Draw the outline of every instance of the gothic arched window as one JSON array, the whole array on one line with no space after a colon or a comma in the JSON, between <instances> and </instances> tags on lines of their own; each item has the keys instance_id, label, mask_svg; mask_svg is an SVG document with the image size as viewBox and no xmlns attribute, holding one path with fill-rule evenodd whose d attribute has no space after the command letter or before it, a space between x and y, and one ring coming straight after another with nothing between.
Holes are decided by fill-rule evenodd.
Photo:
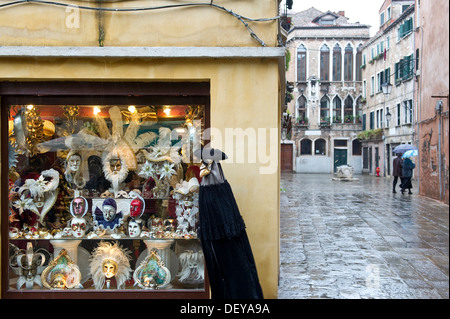
<instances>
[{"instance_id":1,"label":"gothic arched window","mask_svg":"<svg viewBox=\"0 0 450 319\"><path fill-rule=\"evenodd\" d=\"M320 80L323 81L328 81L330 80L329 71L330 50L328 46L324 44L321 48L320 51Z\"/></svg>"},{"instance_id":2,"label":"gothic arched window","mask_svg":"<svg viewBox=\"0 0 450 319\"><path fill-rule=\"evenodd\" d=\"M333 49L333 81L341 81L342 75L342 59L341 48L339 44L336 44Z\"/></svg>"},{"instance_id":3,"label":"gothic arched window","mask_svg":"<svg viewBox=\"0 0 450 319\"><path fill-rule=\"evenodd\" d=\"M353 50L352 46L349 44L345 47L344 60L344 81L353 81Z\"/></svg>"},{"instance_id":4,"label":"gothic arched window","mask_svg":"<svg viewBox=\"0 0 450 319\"><path fill-rule=\"evenodd\" d=\"M306 70L307 62L306 55L307 51L304 45L302 44L298 47L297 52L297 81L300 82L306 82L307 78Z\"/></svg>"}]
</instances>

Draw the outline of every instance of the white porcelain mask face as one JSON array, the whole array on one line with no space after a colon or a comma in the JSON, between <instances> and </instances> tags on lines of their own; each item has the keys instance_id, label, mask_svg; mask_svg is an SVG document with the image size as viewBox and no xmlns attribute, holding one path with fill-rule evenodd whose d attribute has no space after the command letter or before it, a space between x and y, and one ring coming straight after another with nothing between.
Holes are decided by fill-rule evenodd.
<instances>
[{"instance_id":1,"label":"white porcelain mask face","mask_svg":"<svg viewBox=\"0 0 450 319\"><path fill-rule=\"evenodd\" d=\"M114 220L114 219L116 215L116 210L114 207L109 205L105 205L104 207L103 205L103 216L106 221L110 221Z\"/></svg>"},{"instance_id":2,"label":"white porcelain mask face","mask_svg":"<svg viewBox=\"0 0 450 319\"><path fill-rule=\"evenodd\" d=\"M76 172L79 170L81 163L81 157L78 155L73 155L69 158L68 162L68 166L71 171Z\"/></svg>"},{"instance_id":3,"label":"white porcelain mask face","mask_svg":"<svg viewBox=\"0 0 450 319\"><path fill-rule=\"evenodd\" d=\"M139 224L135 221L133 220L129 222L128 226L128 230L129 236L135 238L133 237L138 237L140 235L141 231Z\"/></svg>"},{"instance_id":4,"label":"white porcelain mask face","mask_svg":"<svg viewBox=\"0 0 450 319\"><path fill-rule=\"evenodd\" d=\"M79 238L84 236L85 235L87 226L86 221L84 218L80 218L74 217L71 222L72 235L75 237Z\"/></svg>"}]
</instances>

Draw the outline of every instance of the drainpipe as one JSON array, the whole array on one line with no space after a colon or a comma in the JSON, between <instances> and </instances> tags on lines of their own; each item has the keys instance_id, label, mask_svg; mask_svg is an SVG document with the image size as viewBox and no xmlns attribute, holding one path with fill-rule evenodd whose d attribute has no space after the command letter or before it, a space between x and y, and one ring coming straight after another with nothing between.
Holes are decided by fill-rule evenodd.
<instances>
[{"instance_id":1,"label":"drainpipe","mask_svg":"<svg viewBox=\"0 0 450 319\"><path fill-rule=\"evenodd\" d=\"M439 181L440 201L442 201L442 162L441 157L442 159L441 148L441 134L442 108L443 104L442 100L438 100L436 104L436 111L438 115L438 152L439 158L438 162L439 168Z\"/></svg>"}]
</instances>

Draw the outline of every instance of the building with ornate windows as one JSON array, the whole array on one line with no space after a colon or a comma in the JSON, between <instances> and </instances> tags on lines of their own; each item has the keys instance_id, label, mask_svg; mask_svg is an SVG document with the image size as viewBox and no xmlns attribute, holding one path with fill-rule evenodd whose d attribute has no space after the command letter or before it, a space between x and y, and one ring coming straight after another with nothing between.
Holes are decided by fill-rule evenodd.
<instances>
[{"instance_id":1,"label":"building with ornate windows","mask_svg":"<svg viewBox=\"0 0 450 319\"><path fill-rule=\"evenodd\" d=\"M333 173L339 165L352 165L355 173L362 173L362 153L361 142L356 136L362 129L362 108L363 104L362 79L362 46L369 38L369 26L358 22L349 24L344 12L323 12L313 8L291 15L292 26L289 31L286 44L290 58L287 71L287 80L293 86L292 99L287 108L287 113L291 114L292 124L291 141L284 142L293 144L293 171L304 173Z\"/></svg>"},{"instance_id":2,"label":"building with ornate windows","mask_svg":"<svg viewBox=\"0 0 450 319\"><path fill-rule=\"evenodd\" d=\"M364 133L360 135L363 148L363 173L376 174L378 167L380 176L389 176L392 172L392 162L396 155L391 151L400 144L412 144L417 145L417 138L415 127L417 123L414 108L414 90L416 75L416 59L418 52L415 52L414 41L414 0L386 0L379 10L380 27L377 33L362 46L362 63L363 87L362 96L366 102L363 104L362 113L363 120L362 124ZM383 88L385 84L390 84L390 93L383 93Z\"/></svg>"}]
</instances>

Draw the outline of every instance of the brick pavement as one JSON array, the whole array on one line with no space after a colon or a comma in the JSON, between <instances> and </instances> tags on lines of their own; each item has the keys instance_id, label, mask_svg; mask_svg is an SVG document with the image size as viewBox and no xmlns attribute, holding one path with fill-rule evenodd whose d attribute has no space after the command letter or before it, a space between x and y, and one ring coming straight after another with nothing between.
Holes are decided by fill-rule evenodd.
<instances>
[{"instance_id":1,"label":"brick pavement","mask_svg":"<svg viewBox=\"0 0 450 319\"><path fill-rule=\"evenodd\" d=\"M345 299L438 299L449 298L449 207L437 201L417 195L417 187L413 189L413 195L391 194L391 178L357 175L358 181L345 182L331 180L331 174L299 174L283 173L281 177L280 252L280 272L279 299L301 299L322 298Z\"/></svg>"}]
</instances>

